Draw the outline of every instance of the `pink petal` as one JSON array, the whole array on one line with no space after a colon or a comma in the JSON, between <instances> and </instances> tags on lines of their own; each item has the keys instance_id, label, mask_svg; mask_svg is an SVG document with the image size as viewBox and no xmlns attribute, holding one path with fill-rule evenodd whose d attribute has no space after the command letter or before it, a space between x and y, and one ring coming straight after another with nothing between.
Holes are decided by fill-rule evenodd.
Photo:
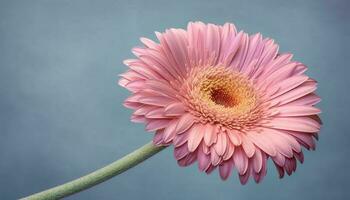
<instances>
[{"instance_id":1,"label":"pink petal","mask_svg":"<svg viewBox=\"0 0 350 200\"><path fill-rule=\"evenodd\" d=\"M147 46L146 47L152 48L156 49L158 46L158 44L151 40L147 38L141 37L140 39L143 44Z\"/></svg>"},{"instance_id":2,"label":"pink petal","mask_svg":"<svg viewBox=\"0 0 350 200\"><path fill-rule=\"evenodd\" d=\"M134 80L136 81L131 81L126 84L125 85L125 89L126 87L129 91L133 92L136 92L143 88L143 86L145 82L144 80Z\"/></svg>"},{"instance_id":3,"label":"pink petal","mask_svg":"<svg viewBox=\"0 0 350 200\"><path fill-rule=\"evenodd\" d=\"M188 141L189 135L189 130L185 131L184 133L180 134L175 134L175 136L173 142L174 146L177 147L183 145L184 143Z\"/></svg>"},{"instance_id":4,"label":"pink petal","mask_svg":"<svg viewBox=\"0 0 350 200\"><path fill-rule=\"evenodd\" d=\"M214 148L217 153L219 156L223 156L225 152L227 144L227 142L226 133L222 132L219 132L218 134L217 141L214 145Z\"/></svg>"},{"instance_id":5,"label":"pink petal","mask_svg":"<svg viewBox=\"0 0 350 200\"><path fill-rule=\"evenodd\" d=\"M301 150L300 144L296 141L294 137L292 137L289 133L289 131L278 130L274 129L268 129L266 130L271 136L269 137L274 137L274 134L278 136L276 137L282 137L288 144L294 151L298 152L302 151ZM264 127L263 129L265 129Z\"/></svg>"},{"instance_id":6,"label":"pink petal","mask_svg":"<svg viewBox=\"0 0 350 200\"><path fill-rule=\"evenodd\" d=\"M241 145L242 144L241 133L238 131L231 129L233 130L227 130L227 135L232 143L237 146Z\"/></svg>"},{"instance_id":7,"label":"pink petal","mask_svg":"<svg viewBox=\"0 0 350 200\"><path fill-rule=\"evenodd\" d=\"M273 88L278 88L278 92L274 94L271 98L272 99L281 95L295 88L305 82L308 78L307 76L303 75L299 76L293 76L284 80L283 80L272 87L271 90L273 90Z\"/></svg>"},{"instance_id":8,"label":"pink petal","mask_svg":"<svg viewBox=\"0 0 350 200\"><path fill-rule=\"evenodd\" d=\"M192 114L188 113L187 113L183 115L182 115L179 120L175 131L177 134L181 134L182 133L191 127L194 123L194 118Z\"/></svg>"},{"instance_id":9,"label":"pink petal","mask_svg":"<svg viewBox=\"0 0 350 200\"><path fill-rule=\"evenodd\" d=\"M300 153L294 152L294 154L295 158L299 160L300 163L303 163L304 161L304 157L303 152L298 152Z\"/></svg>"},{"instance_id":10,"label":"pink petal","mask_svg":"<svg viewBox=\"0 0 350 200\"><path fill-rule=\"evenodd\" d=\"M244 185L248 182L251 172L251 167L252 166L248 165L248 168L244 174L239 174L239 178L242 185Z\"/></svg>"},{"instance_id":11,"label":"pink petal","mask_svg":"<svg viewBox=\"0 0 350 200\"><path fill-rule=\"evenodd\" d=\"M182 167L188 166L192 164L196 161L197 157L197 154L195 153L190 153L183 158L177 161L179 165L180 166L184 166Z\"/></svg>"},{"instance_id":12,"label":"pink petal","mask_svg":"<svg viewBox=\"0 0 350 200\"><path fill-rule=\"evenodd\" d=\"M233 161L231 160L227 160L229 161L226 161L219 165L219 173L222 180L227 180L227 179L230 175L232 171L233 165Z\"/></svg>"},{"instance_id":13,"label":"pink petal","mask_svg":"<svg viewBox=\"0 0 350 200\"><path fill-rule=\"evenodd\" d=\"M178 160L179 160L183 158L189 154L191 152L189 152L186 144L183 145L175 148L174 149L174 157Z\"/></svg>"},{"instance_id":14,"label":"pink petal","mask_svg":"<svg viewBox=\"0 0 350 200\"><path fill-rule=\"evenodd\" d=\"M267 131L266 132L266 137L270 138L270 139L275 145L276 150L283 155L287 157L292 157L293 155L293 151L288 139L282 136L282 134L274 133Z\"/></svg>"},{"instance_id":15,"label":"pink petal","mask_svg":"<svg viewBox=\"0 0 350 200\"><path fill-rule=\"evenodd\" d=\"M275 166L278 172L279 176L279 178L283 178L284 176L284 168L280 166L276 163L275 162Z\"/></svg>"},{"instance_id":16,"label":"pink petal","mask_svg":"<svg viewBox=\"0 0 350 200\"><path fill-rule=\"evenodd\" d=\"M131 121L135 123L146 123L147 121L147 120L144 116L132 115L131 117Z\"/></svg>"},{"instance_id":17,"label":"pink petal","mask_svg":"<svg viewBox=\"0 0 350 200\"><path fill-rule=\"evenodd\" d=\"M242 37L240 41L240 45L237 52L236 53L230 65L232 67L239 70L239 72L241 68L244 63L244 60L247 54L249 43L249 38L248 34L244 33L242 33Z\"/></svg>"},{"instance_id":18,"label":"pink petal","mask_svg":"<svg viewBox=\"0 0 350 200\"><path fill-rule=\"evenodd\" d=\"M203 138L204 133L203 130L202 125L195 125L189 130L188 147L189 151L192 152L196 150Z\"/></svg>"},{"instance_id":19,"label":"pink petal","mask_svg":"<svg viewBox=\"0 0 350 200\"><path fill-rule=\"evenodd\" d=\"M260 80L265 80L268 75L273 71L274 71L282 66L286 65L287 63L291 62L292 56L294 55L290 54L282 54L280 55L279 55L270 62L269 65L266 65L263 67L258 68L257 72L254 74L253 78L257 78ZM279 50L278 49L278 46L275 46L274 50L275 49ZM273 52L272 56L274 54Z\"/></svg>"},{"instance_id":20,"label":"pink petal","mask_svg":"<svg viewBox=\"0 0 350 200\"><path fill-rule=\"evenodd\" d=\"M205 154L202 149L198 149L197 156L198 162L198 166L199 170L204 171L209 168L210 164L211 164L210 155Z\"/></svg>"},{"instance_id":21,"label":"pink petal","mask_svg":"<svg viewBox=\"0 0 350 200\"><path fill-rule=\"evenodd\" d=\"M139 103L140 101L141 103L151 105L164 107L171 103L172 103L173 100L167 97L163 96L145 96L147 97L142 97L139 99Z\"/></svg>"},{"instance_id":22,"label":"pink petal","mask_svg":"<svg viewBox=\"0 0 350 200\"><path fill-rule=\"evenodd\" d=\"M311 93L309 94L304 96L288 103L288 104L285 105L289 105L296 106L300 105L304 106L305 105L311 106L315 105L321 101L320 97L313 93Z\"/></svg>"},{"instance_id":23,"label":"pink petal","mask_svg":"<svg viewBox=\"0 0 350 200\"><path fill-rule=\"evenodd\" d=\"M276 154L276 150L273 143L265 136L263 132L258 133L251 131L247 133L248 138L258 147L265 152L271 156L275 156Z\"/></svg>"},{"instance_id":24,"label":"pink petal","mask_svg":"<svg viewBox=\"0 0 350 200\"><path fill-rule=\"evenodd\" d=\"M278 105L283 105L293 101L304 96L309 94L315 91L316 89L316 85L311 83L303 83L302 85L282 95L275 98L271 101L271 104L276 104L273 102L277 102L280 104Z\"/></svg>"},{"instance_id":25,"label":"pink petal","mask_svg":"<svg viewBox=\"0 0 350 200\"><path fill-rule=\"evenodd\" d=\"M253 143L250 140L250 139L245 136L242 135L242 146L244 151L249 158L250 158L254 155L255 151L255 147Z\"/></svg>"},{"instance_id":26,"label":"pink petal","mask_svg":"<svg viewBox=\"0 0 350 200\"><path fill-rule=\"evenodd\" d=\"M248 160L247 156L246 156L241 148L236 148L234 153L233 156L234 164L237 169L238 173L241 175L243 175L246 171L248 167Z\"/></svg>"},{"instance_id":27,"label":"pink petal","mask_svg":"<svg viewBox=\"0 0 350 200\"><path fill-rule=\"evenodd\" d=\"M156 131L156 132L153 138L153 143L156 145L160 145L164 143L163 138L163 132L164 134L163 130L160 130Z\"/></svg>"},{"instance_id":28,"label":"pink petal","mask_svg":"<svg viewBox=\"0 0 350 200\"><path fill-rule=\"evenodd\" d=\"M164 110L164 114L167 116L179 116L185 113L184 107L182 103L172 103L167 106L166 106Z\"/></svg>"},{"instance_id":29,"label":"pink petal","mask_svg":"<svg viewBox=\"0 0 350 200\"><path fill-rule=\"evenodd\" d=\"M285 164L284 168L289 176L290 175L291 175L296 168L296 162L295 158L287 158Z\"/></svg>"},{"instance_id":30,"label":"pink petal","mask_svg":"<svg viewBox=\"0 0 350 200\"><path fill-rule=\"evenodd\" d=\"M254 156L252 158L252 163L254 171L258 173L258 171L259 173L261 169L263 164L262 155L261 151L258 149L256 149L255 152Z\"/></svg>"},{"instance_id":31,"label":"pink petal","mask_svg":"<svg viewBox=\"0 0 350 200\"><path fill-rule=\"evenodd\" d=\"M177 123L177 119L170 121L167 127L165 128L163 138L166 143L170 142L171 141L172 141L175 136L175 130Z\"/></svg>"},{"instance_id":32,"label":"pink petal","mask_svg":"<svg viewBox=\"0 0 350 200\"><path fill-rule=\"evenodd\" d=\"M153 131L167 127L170 121L171 120L165 119L153 119L155 120L150 120L148 124L146 126L146 130L150 132Z\"/></svg>"},{"instance_id":33,"label":"pink petal","mask_svg":"<svg viewBox=\"0 0 350 200\"><path fill-rule=\"evenodd\" d=\"M155 109L154 109L148 112L145 116L145 117L150 119L155 118L166 118L168 117L164 116L164 108L157 108Z\"/></svg>"},{"instance_id":34,"label":"pink petal","mask_svg":"<svg viewBox=\"0 0 350 200\"><path fill-rule=\"evenodd\" d=\"M266 87L271 85L274 83L279 82L286 79L291 77L293 74L293 72L297 66L297 64L293 62L291 63L289 63L283 66L282 66L275 71L267 75L261 82L258 87L261 88L266 88Z\"/></svg>"},{"instance_id":35,"label":"pink petal","mask_svg":"<svg viewBox=\"0 0 350 200\"><path fill-rule=\"evenodd\" d=\"M216 166L220 163L221 159L221 158L216 152L213 146L210 148L211 155L210 153L211 159L211 161L212 165Z\"/></svg>"},{"instance_id":36,"label":"pink petal","mask_svg":"<svg viewBox=\"0 0 350 200\"><path fill-rule=\"evenodd\" d=\"M147 80L145 83L147 87L147 88L151 89L156 92L158 92L167 96L171 97L175 97L177 91L173 88L167 82L158 80Z\"/></svg>"},{"instance_id":37,"label":"pink petal","mask_svg":"<svg viewBox=\"0 0 350 200\"><path fill-rule=\"evenodd\" d=\"M286 158L286 156L285 158L282 154L278 153L277 152L276 156L272 157L273 161L280 166L284 166Z\"/></svg>"},{"instance_id":38,"label":"pink petal","mask_svg":"<svg viewBox=\"0 0 350 200\"><path fill-rule=\"evenodd\" d=\"M319 132L320 128L320 124L314 120L307 117L289 117L281 118L283 117L279 118L274 118L269 122L265 126L273 128L277 129L288 130L296 131L307 132L313 133L314 132Z\"/></svg>"},{"instance_id":39,"label":"pink petal","mask_svg":"<svg viewBox=\"0 0 350 200\"><path fill-rule=\"evenodd\" d=\"M144 105L136 109L134 113L132 114L139 115L145 115L149 112L157 108L160 108L158 107L146 105Z\"/></svg>"},{"instance_id":40,"label":"pink petal","mask_svg":"<svg viewBox=\"0 0 350 200\"><path fill-rule=\"evenodd\" d=\"M298 132L292 131L288 131L288 135L289 134L295 137L299 143L300 143L308 149L315 149L315 142L311 134L307 133Z\"/></svg>"},{"instance_id":41,"label":"pink petal","mask_svg":"<svg viewBox=\"0 0 350 200\"><path fill-rule=\"evenodd\" d=\"M296 106L288 105L288 104L283 106L277 107L273 110L277 111L279 113L278 116L283 117L301 116L305 116L318 114L321 113L320 109L310 106Z\"/></svg>"},{"instance_id":42,"label":"pink petal","mask_svg":"<svg viewBox=\"0 0 350 200\"><path fill-rule=\"evenodd\" d=\"M223 156L223 160L226 160L231 159L235 149L235 146L229 141L227 141L227 147L224 155Z\"/></svg>"},{"instance_id":43,"label":"pink petal","mask_svg":"<svg viewBox=\"0 0 350 200\"><path fill-rule=\"evenodd\" d=\"M217 127L215 125L207 124L206 123L204 130L204 141L206 145L210 146L217 141Z\"/></svg>"}]
</instances>

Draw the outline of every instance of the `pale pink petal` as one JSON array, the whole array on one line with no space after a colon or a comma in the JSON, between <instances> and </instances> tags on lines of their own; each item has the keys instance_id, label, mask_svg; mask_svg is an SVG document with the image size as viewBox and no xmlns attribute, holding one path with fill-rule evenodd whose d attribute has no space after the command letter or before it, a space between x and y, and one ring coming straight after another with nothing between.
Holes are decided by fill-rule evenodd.
<instances>
[{"instance_id":1,"label":"pale pink petal","mask_svg":"<svg viewBox=\"0 0 350 200\"><path fill-rule=\"evenodd\" d=\"M298 132L292 131L288 131L288 135L289 134L295 137L299 143L305 147L305 148L310 149L315 149L315 142L311 134L307 133Z\"/></svg>"},{"instance_id":2,"label":"pale pink petal","mask_svg":"<svg viewBox=\"0 0 350 200\"><path fill-rule=\"evenodd\" d=\"M179 120L175 119L171 121L170 121L167 127L165 127L163 137L164 141L167 143L171 141L172 141L175 136L176 133L175 130L177 123L177 121Z\"/></svg>"},{"instance_id":3,"label":"pale pink petal","mask_svg":"<svg viewBox=\"0 0 350 200\"><path fill-rule=\"evenodd\" d=\"M293 90L290 91L273 99L271 102L271 104L276 104L273 102L278 102L280 106L291 102L295 100L311 93L315 91L316 90L316 86L315 84L307 83L303 83L303 84Z\"/></svg>"},{"instance_id":4,"label":"pale pink petal","mask_svg":"<svg viewBox=\"0 0 350 200\"><path fill-rule=\"evenodd\" d=\"M231 129L233 130L227 130L227 135L232 143L237 146L241 145L242 144L241 133L238 131Z\"/></svg>"},{"instance_id":5,"label":"pale pink petal","mask_svg":"<svg viewBox=\"0 0 350 200\"><path fill-rule=\"evenodd\" d=\"M147 120L144 116L132 115L130 120L133 122L138 123L146 123L147 121Z\"/></svg>"},{"instance_id":6,"label":"pale pink petal","mask_svg":"<svg viewBox=\"0 0 350 200\"><path fill-rule=\"evenodd\" d=\"M306 117L286 117L282 118L282 117L277 118L278 117L274 118L264 126L273 128L278 129L295 131L306 132L311 132L309 133L318 132L320 129L320 124L314 120L310 118Z\"/></svg>"},{"instance_id":7,"label":"pale pink petal","mask_svg":"<svg viewBox=\"0 0 350 200\"><path fill-rule=\"evenodd\" d=\"M145 83L145 81L143 80L134 80L136 81L131 81L126 84L125 85L125 89L126 87L129 91L136 92L140 91L143 87L143 86Z\"/></svg>"},{"instance_id":8,"label":"pale pink petal","mask_svg":"<svg viewBox=\"0 0 350 200\"><path fill-rule=\"evenodd\" d=\"M151 120L147 123L146 128L147 131L153 131L167 127L170 121L171 120L165 119L155 119Z\"/></svg>"},{"instance_id":9,"label":"pale pink petal","mask_svg":"<svg viewBox=\"0 0 350 200\"><path fill-rule=\"evenodd\" d=\"M219 132L218 134L217 141L214 145L214 148L215 150L219 156L223 156L225 152L227 144L227 140L226 133L224 132Z\"/></svg>"},{"instance_id":10,"label":"pale pink petal","mask_svg":"<svg viewBox=\"0 0 350 200\"><path fill-rule=\"evenodd\" d=\"M252 78L257 78L260 80L264 80L269 74L282 66L283 66L290 62L293 56L292 54L283 54L279 55L268 64L263 67L258 68L258 69ZM278 46L274 48L277 50L278 48Z\"/></svg>"},{"instance_id":11,"label":"pale pink petal","mask_svg":"<svg viewBox=\"0 0 350 200\"><path fill-rule=\"evenodd\" d=\"M134 110L136 111L132 114L139 115L145 115L149 112L155 109L159 108L160 107L145 105L143 105L137 109Z\"/></svg>"},{"instance_id":12,"label":"pale pink petal","mask_svg":"<svg viewBox=\"0 0 350 200\"><path fill-rule=\"evenodd\" d=\"M212 165L217 166L220 162L222 160L221 158L216 152L213 146L211 146L210 149L211 155L210 153L211 159L211 161Z\"/></svg>"},{"instance_id":13,"label":"pale pink petal","mask_svg":"<svg viewBox=\"0 0 350 200\"><path fill-rule=\"evenodd\" d=\"M265 129L269 134L273 134L269 137L275 137L275 134L278 138L282 137L281 139L286 141L290 146L293 150L294 151L299 152L301 151L301 147L299 143L295 140L295 138L290 135L289 132L289 131L278 130L274 129L262 128Z\"/></svg>"},{"instance_id":14,"label":"pale pink petal","mask_svg":"<svg viewBox=\"0 0 350 200\"><path fill-rule=\"evenodd\" d=\"M238 33L236 37L231 38L226 44L228 45L226 51L223 51L223 57L221 62L227 66L229 66L236 67L231 64L233 59L234 58L236 54L238 49L239 49L242 39L244 35L244 34L242 31Z\"/></svg>"},{"instance_id":15,"label":"pale pink petal","mask_svg":"<svg viewBox=\"0 0 350 200\"><path fill-rule=\"evenodd\" d=\"M179 116L185 113L184 105L182 103L174 102L176 103L172 103L165 107L164 112L165 115L168 116Z\"/></svg>"},{"instance_id":16,"label":"pale pink petal","mask_svg":"<svg viewBox=\"0 0 350 200\"><path fill-rule=\"evenodd\" d=\"M193 152L194 151L196 150L203 138L204 133L202 125L196 124L198 125L191 126L193 127L189 130L188 147L189 151Z\"/></svg>"},{"instance_id":17,"label":"pale pink petal","mask_svg":"<svg viewBox=\"0 0 350 200\"><path fill-rule=\"evenodd\" d=\"M293 76L284 80L283 80L270 88L268 89L271 90L278 89L278 92L271 96L270 98L272 99L281 95L297 87L303 83L307 80L308 80L308 77L304 75L299 75L301 76Z\"/></svg>"},{"instance_id":18,"label":"pale pink petal","mask_svg":"<svg viewBox=\"0 0 350 200\"><path fill-rule=\"evenodd\" d=\"M167 118L164 114L164 108L160 107L162 108L156 108L150 111L145 114L145 117L150 119L155 118Z\"/></svg>"},{"instance_id":19,"label":"pale pink petal","mask_svg":"<svg viewBox=\"0 0 350 200\"><path fill-rule=\"evenodd\" d=\"M243 135L242 136L242 146L244 151L246 155L250 158L254 155L255 151L255 147L253 143L251 142L249 138Z\"/></svg>"},{"instance_id":20,"label":"pale pink petal","mask_svg":"<svg viewBox=\"0 0 350 200\"><path fill-rule=\"evenodd\" d=\"M258 173L258 171L259 173L261 169L263 164L262 155L261 151L258 149L256 149L255 152L254 156L252 158L252 163L254 171Z\"/></svg>"},{"instance_id":21,"label":"pale pink petal","mask_svg":"<svg viewBox=\"0 0 350 200\"><path fill-rule=\"evenodd\" d=\"M158 106L164 107L173 102L173 99L163 96L145 96L147 97L143 97L139 98L139 102L143 103L144 104Z\"/></svg>"},{"instance_id":22,"label":"pale pink petal","mask_svg":"<svg viewBox=\"0 0 350 200\"><path fill-rule=\"evenodd\" d=\"M263 132L258 133L256 132L251 131L247 133L248 138L258 147L263 151L269 155L271 156L275 156L276 154L276 149L273 142L266 138Z\"/></svg>"},{"instance_id":23,"label":"pale pink petal","mask_svg":"<svg viewBox=\"0 0 350 200\"><path fill-rule=\"evenodd\" d=\"M151 40L147 38L143 37L141 37L140 40L145 46L150 48L157 49L159 45L160 44L158 44Z\"/></svg>"},{"instance_id":24,"label":"pale pink petal","mask_svg":"<svg viewBox=\"0 0 350 200\"><path fill-rule=\"evenodd\" d=\"M233 159L235 167L236 167L239 174L242 175L245 173L248 167L248 158L245 154L241 148L236 148L234 153L233 155Z\"/></svg>"},{"instance_id":25,"label":"pale pink petal","mask_svg":"<svg viewBox=\"0 0 350 200\"><path fill-rule=\"evenodd\" d=\"M262 34L258 33L249 37L249 45L247 54L242 67L241 70L242 73L248 76L255 71L255 67L259 58L261 57L261 53L263 52L264 46L262 38ZM250 64L254 61L255 61L255 64L253 65Z\"/></svg>"},{"instance_id":26,"label":"pale pink petal","mask_svg":"<svg viewBox=\"0 0 350 200\"><path fill-rule=\"evenodd\" d=\"M156 80L147 80L145 83L145 84L147 87L147 89L152 91L160 96L167 96L165 97L176 99L176 95L177 91L165 82Z\"/></svg>"},{"instance_id":27,"label":"pale pink petal","mask_svg":"<svg viewBox=\"0 0 350 200\"><path fill-rule=\"evenodd\" d=\"M278 132L274 132L274 133L268 130L266 130L265 133L267 138L269 138L275 145L276 150L284 156L288 157L292 157L293 155L293 151L288 139L287 138L282 136L282 134L278 134Z\"/></svg>"},{"instance_id":28,"label":"pale pink petal","mask_svg":"<svg viewBox=\"0 0 350 200\"><path fill-rule=\"evenodd\" d=\"M291 77L293 74L293 72L297 66L296 63L292 63L294 62L290 63L289 63L273 72L269 74L267 75L269 76L264 77L264 80L261 80L261 84L258 85L259 88L265 88L277 82L279 82Z\"/></svg>"},{"instance_id":29,"label":"pale pink petal","mask_svg":"<svg viewBox=\"0 0 350 200\"><path fill-rule=\"evenodd\" d=\"M207 124L206 123L204 130L204 141L206 145L210 146L217 141L217 131L218 131L216 126L215 125Z\"/></svg>"},{"instance_id":30,"label":"pale pink petal","mask_svg":"<svg viewBox=\"0 0 350 200\"><path fill-rule=\"evenodd\" d=\"M302 105L314 106L315 105L321 101L320 97L313 93L311 93L295 100L290 102L287 104L285 105L291 105L295 106Z\"/></svg>"},{"instance_id":31,"label":"pale pink petal","mask_svg":"<svg viewBox=\"0 0 350 200\"><path fill-rule=\"evenodd\" d=\"M135 102L131 102L125 101L123 104L123 106L127 107L125 108L134 109L139 109L142 105L143 107L143 104Z\"/></svg>"},{"instance_id":32,"label":"pale pink petal","mask_svg":"<svg viewBox=\"0 0 350 200\"><path fill-rule=\"evenodd\" d=\"M226 160L231 159L235 149L235 147L228 139L227 144L226 150L223 156L223 160Z\"/></svg>"},{"instance_id":33,"label":"pale pink petal","mask_svg":"<svg viewBox=\"0 0 350 200\"><path fill-rule=\"evenodd\" d=\"M273 110L278 112L278 116L283 117L302 116L306 116L311 115L320 114L321 111L318 108L310 106L296 106L288 105L289 104L282 106L274 108Z\"/></svg>"},{"instance_id":34,"label":"pale pink petal","mask_svg":"<svg viewBox=\"0 0 350 200\"><path fill-rule=\"evenodd\" d=\"M192 114L188 113L187 113L183 115L182 115L179 120L177 125L175 131L177 134L181 134L182 133L191 127L194 123L194 118Z\"/></svg>"},{"instance_id":35,"label":"pale pink petal","mask_svg":"<svg viewBox=\"0 0 350 200\"><path fill-rule=\"evenodd\" d=\"M243 67L244 61L248 51L249 43L249 38L248 34L244 33L241 34L243 34L242 37L239 49L238 50L233 59L233 60L230 65L234 68L237 69L239 70L237 71L241 71L242 67Z\"/></svg>"}]
</instances>

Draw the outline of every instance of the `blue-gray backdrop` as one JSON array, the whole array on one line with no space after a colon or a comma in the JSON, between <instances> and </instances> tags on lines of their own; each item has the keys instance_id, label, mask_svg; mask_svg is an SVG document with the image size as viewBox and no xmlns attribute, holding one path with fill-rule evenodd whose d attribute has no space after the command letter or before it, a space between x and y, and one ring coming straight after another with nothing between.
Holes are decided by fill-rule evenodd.
<instances>
[{"instance_id":1,"label":"blue-gray backdrop","mask_svg":"<svg viewBox=\"0 0 350 200\"><path fill-rule=\"evenodd\" d=\"M349 199L350 140L349 121L350 86L349 49L350 30L349 25L349 1L344 0L284 1L274 0L266 1L213 1L209 0L143 1L34 0L30 1L0 0L0 199L15 199L76 178L113 161L151 140L152 135L145 132L143 126L129 122L131 111L122 106L123 100L128 96L128 92L116 84L117 75L125 70L121 60L132 57L129 49L140 44L138 38L144 36L155 39L153 31L161 31L169 27L185 27L188 21L197 20L220 24L232 21L239 28L251 33L260 32L265 36L274 38L280 45L280 50L294 53L296 59L310 66L307 74L319 81L318 93L323 99L321 105L324 123L316 151L306 153L305 163L298 166L297 172L293 176L280 180L270 162L268 175L261 185L251 181L245 186L241 186L235 175L223 183L216 172L209 176L198 171L196 166L181 169L175 162L171 148L167 149L142 164L111 180L67 199L242 199Z\"/></svg>"}]
</instances>

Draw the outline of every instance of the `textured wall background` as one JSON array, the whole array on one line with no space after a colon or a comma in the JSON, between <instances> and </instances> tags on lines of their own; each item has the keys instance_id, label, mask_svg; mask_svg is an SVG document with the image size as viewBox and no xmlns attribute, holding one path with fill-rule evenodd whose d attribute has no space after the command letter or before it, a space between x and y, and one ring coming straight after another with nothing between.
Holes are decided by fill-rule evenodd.
<instances>
[{"instance_id":1,"label":"textured wall background","mask_svg":"<svg viewBox=\"0 0 350 200\"><path fill-rule=\"evenodd\" d=\"M236 176L223 183L216 172L209 176L198 172L196 166L185 168L178 167L169 148L137 167L114 179L67 199L237 199L349 199L349 172L350 167L349 92L349 48L350 34L348 9L350 4L347 0L317 1L278 1L234 1L230 0L218 2L209 0L179 1L115 1L57 0L8 1L0 0L0 199L14 199L71 180L111 162L149 141L153 137L144 131L143 126L129 122L130 111L120 104L128 95L126 90L116 85L117 75L125 70L121 60L131 57L130 48L140 44L137 38L144 36L154 39L153 30L162 31L168 27L186 27L187 22L193 20L216 23L233 22L239 28L251 33L260 32L265 36L276 38L281 50L295 53L295 58L309 66L308 74L319 81L319 95L324 98L320 105L323 110L324 125L316 151L306 153L306 162L298 167L297 173L282 180L278 179L274 167L270 165L268 174L263 183L258 185L251 181L245 186L241 186Z\"/></svg>"}]
</instances>

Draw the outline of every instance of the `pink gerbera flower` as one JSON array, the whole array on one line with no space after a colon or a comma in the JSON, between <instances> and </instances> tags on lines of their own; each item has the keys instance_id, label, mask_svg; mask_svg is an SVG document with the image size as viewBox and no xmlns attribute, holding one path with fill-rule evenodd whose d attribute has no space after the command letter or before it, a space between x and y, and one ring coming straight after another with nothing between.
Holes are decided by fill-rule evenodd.
<instances>
[{"instance_id":1,"label":"pink gerbera flower","mask_svg":"<svg viewBox=\"0 0 350 200\"><path fill-rule=\"evenodd\" d=\"M245 184L251 176L259 183L266 174L268 157L272 159L281 178L285 172L289 175L296 169L297 161L303 162L302 146L308 149L314 149L321 122L318 116L320 110L314 106L321 100L315 93L317 82L304 74L307 68L300 62L292 61L292 54L278 54L278 46L272 39L264 38L259 33L251 36L241 31L237 33L234 25L228 23L222 26L197 22L188 24L187 30L179 29L171 29L161 33L156 32L159 44L143 37L141 41L146 46L134 48L133 52L138 58L124 61L131 68L121 76L120 85L130 90L132 94L125 102L125 106L134 110L131 121L146 123L146 131L155 132L153 142L157 145L173 145L175 158L180 166L187 166L197 161L200 170L209 173L218 167L221 178L226 180L230 175L234 167L237 170L241 183Z\"/></svg>"}]
</instances>

